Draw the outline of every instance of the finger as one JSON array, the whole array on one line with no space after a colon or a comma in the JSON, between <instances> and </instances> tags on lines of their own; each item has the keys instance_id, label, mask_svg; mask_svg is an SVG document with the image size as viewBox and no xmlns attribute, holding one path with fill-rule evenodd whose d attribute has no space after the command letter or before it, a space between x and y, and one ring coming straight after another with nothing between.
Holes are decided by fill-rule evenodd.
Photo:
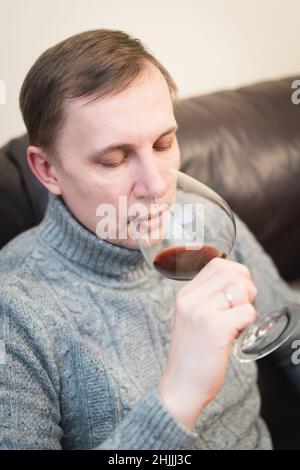
<instances>
[{"instance_id":1,"label":"finger","mask_svg":"<svg viewBox=\"0 0 300 470\"><path fill-rule=\"evenodd\" d=\"M205 311L226 310L234 307L238 305L248 303L252 303L256 296L256 292L252 288L251 282L246 280L241 283L231 283L226 286L222 291L215 292L206 299L205 304ZM196 302L199 304L199 301ZM247 282L249 285L247 286Z\"/></svg>"},{"instance_id":2,"label":"finger","mask_svg":"<svg viewBox=\"0 0 300 470\"><path fill-rule=\"evenodd\" d=\"M248 303L249 304L242 304L232 308L225 310L219 315L220 319L220 327L223 331L227 330L229 336L232 340L236 339L243 330L249 325L255 321L257 314L255 309L252 304Z\"/></svg>"},{"instance_id":3,"label":"finger","mask_svg":"<svg viewBox=\"0 0 300 470\"><path fill-rule=\"evenodd\" d=\"M219 258L213 258L190 282L186 283L183 289L187 292L193 289L201 283L207 281L221 271L226 267L231 269L242 275L247 279L252 280L251 274L248 268L244 265L230 260Z\"/></svg>"},{"instance_id":4,"label":"finger","mask_svg":"<svg viewBox=\"0 0 300 470\"><path fill-rule=\"evenodd\" d=\"M226 267L226 268L218 272L212 277L202 283L195 284L194 286L184 293L187 300L191 297L191 302L194 303L195 301L199 304L207 301L210 297L227 289L228 289L231 284L235 284L234 290L239 289L238 298L242 296L248 301L252 302L257 294L257 290L253 282L230 268ZM232 293L229 290L228 293Z\"/></svg>"}]
</instances>

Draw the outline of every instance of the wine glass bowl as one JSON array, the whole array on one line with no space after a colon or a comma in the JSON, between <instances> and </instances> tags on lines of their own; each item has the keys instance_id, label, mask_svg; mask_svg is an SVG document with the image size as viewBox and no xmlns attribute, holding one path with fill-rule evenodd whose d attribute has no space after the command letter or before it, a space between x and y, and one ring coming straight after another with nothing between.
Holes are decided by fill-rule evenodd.
<instances>
[{"instance_id":1,"label":"wine glass bowl","mask_svg":"<svg viewBox=\"0 0 300 470\"><path fill-rule=\"evenodd\" d=\"M147 216L134 218L134 225L137 236L138 245L150 267L154 267L166 277L177 280L190 280L213 258L218 256L224 258L228 257L235 243L236 229L234 216L226 202L214 191L190 176L176 170L170 170L168 177L171 189L171 194L166 201L160 202L158 198L153 198L152 208L148 211L152 214L160 214L153 218Z\"/></svg>"}]
</instances>

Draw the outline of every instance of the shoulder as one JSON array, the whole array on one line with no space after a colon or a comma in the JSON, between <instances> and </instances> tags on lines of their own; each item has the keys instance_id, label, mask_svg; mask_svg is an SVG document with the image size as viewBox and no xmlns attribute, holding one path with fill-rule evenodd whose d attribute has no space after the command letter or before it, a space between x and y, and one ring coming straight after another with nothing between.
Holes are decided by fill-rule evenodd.
<instances>
[{"instance_id":1,"label":"shoulder","mask_svg":"<svg viewBox=\"0 0 300 470\"><path fill-rule=\"evenodd\" d=\"M236 261L244 263L251 263L255 260L258 260L262 255L266 255L263 248L253 232L250 229L244 221L235 213L234 214L236 226L236 240L230 258Z\"/></svg>"},{"instance_id":2,"label":"shoulder","mask_svg":"<svg viewBox=\"0 0 300 470\"><path fill-rule=\"evenodd\" d=\"M47 268L47 260L50 254L40 249L38 238L38 226L25 232L18 236L6 245L0 252L0 311L10 317L13 322L17 321L24 322L24 330L26 321L34 330L38 330L44 334L49 335L49 328L57 330L61 330L64 325L64 321L56 301L52 294L51 290L43 278L40 274L42 267Z\"/></svg>"},{"instance_id":3,"label":"shoulder","mask_svg":"<svg viewBox=\"0 0 300 470\"><path fill-rule=\"evenodd\" d=\"M36 286L36 277L34 273L35 269L37 248L37 242L38 226L19 235L11 241L0 250L0 305L4 305L5 301L10 299L10 303L14 305L15 309L19 305L29 303L32 308L41 296L42 292L41 290L40 295L36 296L34 290L40 286Z\"/></svg>"},{"instance_id":4,"label":"shoulder","mask_svg":"<svg viewBox=\"0 0 300 470\"><path fill-rule=\"evenodd\" d=\"M1 265L0 272L0 337L6 346L7 354L11 355L14 365L20 360L25 368L31 366L38 368L43 366L56 380L57 372L60 362L61 348L71 337L69 326L57 307L56 303L49 292L41 287L27 267L27 259L20 255L20 266L12 265L3 270ZM18 258L17 254L13 259L14 265ZM5 255L5 260L9 261L10 255Z\"/></svg>"},{"instance_id":5,"label":"shoulder","mask_svg":"<svg viewBox=\"0 0 300 470\"><path fill-rule=\"evenodd\" d=\"M13 239L3 247L0 251L0 272L1 284L5 281L5 277L11 274L17 275L19 271L21 272L25 262L30 258L35 250L38 231L38 227L35 227L24 232Z\"/></svg>"}]
</instances>

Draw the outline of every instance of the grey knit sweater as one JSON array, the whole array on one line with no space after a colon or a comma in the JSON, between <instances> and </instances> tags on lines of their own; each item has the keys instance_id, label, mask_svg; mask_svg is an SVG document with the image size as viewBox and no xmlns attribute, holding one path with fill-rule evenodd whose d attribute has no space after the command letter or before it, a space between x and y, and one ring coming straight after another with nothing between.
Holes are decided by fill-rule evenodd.
<instances>
[{"instance_id":1,"label":"grey knit sweater","mask_svg":"<svg viewBox=\"0 0 300 470\"><path fill-rule=\"evenodd\" d=\"M99 239L74 219L60 198L51 196L45 218L40 225L20 235L6 246L0 253L0 448L5 449L266 449L272 447L267 428L259 416L260 403L256 380L256 364L240 364L231 358L222 391L204 410L192 432L175 420L165 408L159 397L157 385L167 360L175 293L178 283L165 279L147 267L139 251L119 247ZM263 311L271 308L290 294L278 275L273 264L241 221L238 219L238 236L236 246L231 258L249 265L258 286L257 306ZM199 368L206 357L199 358Z\"/></svg>"}]
</instances>

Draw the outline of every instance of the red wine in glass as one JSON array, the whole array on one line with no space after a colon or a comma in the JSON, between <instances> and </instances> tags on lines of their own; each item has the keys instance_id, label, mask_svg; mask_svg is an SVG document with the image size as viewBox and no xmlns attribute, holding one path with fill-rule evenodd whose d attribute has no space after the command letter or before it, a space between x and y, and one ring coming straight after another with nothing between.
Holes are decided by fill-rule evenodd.
<instances>
[{"instance_id":1,"label":"red wine in glass","mask_svg":"<svg viewBox=\"0 0 300 470\"><path fill-rule=\"evenodd\" d=\"M196 248L191 249L186 246L173 246L160 251L154 259L153 265L163 276L176 280L192 280L210 260L216 257L220 257L225 258L226 256L218 248L209 245L205 245L200 248Z\"/></svg>"}]
</instances>

